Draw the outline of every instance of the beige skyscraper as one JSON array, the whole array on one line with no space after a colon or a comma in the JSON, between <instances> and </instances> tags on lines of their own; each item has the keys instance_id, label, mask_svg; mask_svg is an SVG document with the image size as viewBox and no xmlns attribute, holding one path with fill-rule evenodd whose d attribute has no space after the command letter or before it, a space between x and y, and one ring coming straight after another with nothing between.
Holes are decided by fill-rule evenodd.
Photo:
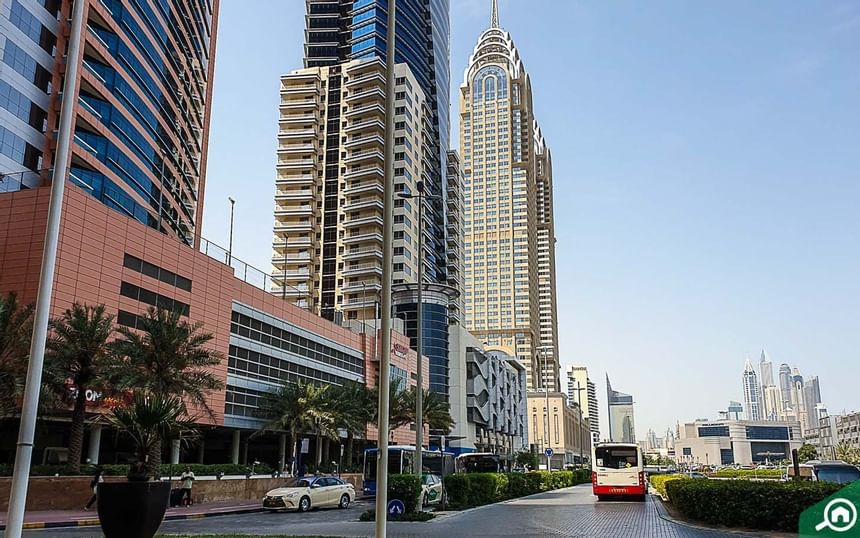
<instances>
[{"instance_id":1,"label":"beige skyscraper","mask_svg":"<svg viewBox=\"0 0 860 538\"><path fill-rule=\"evenodd\" d=\"M339 314L348 319L375 319L382 275L384 156L384 65L380 59L353 60L339 65L301 69L281 78L273 258L274 292L328 318ZM421 88L406 63L396 65L395 191L415 193L425 171L421 163L432 113ZM418 223L417 200L399 199L395 201L394 283L408 283L417 281Z\"/></svg>"},{"instance_id":2,"label":"beige skyscraper","mask_svg":"<svg viewBox=\"0 0 860 538\"><path fill-rule=\"evenodd\" d=\"M464 177L465 227L465 314L467 329L487 344L506 347L525 365L530 390L543 389L546 383L552 391L560 391L555 290L555 245L552 204L552 162L550 152L533 114L531 82L510 35L499 27L495 0L491 25L480 37L472 55L460 91L460 149Z\"/></svg>"}]
</instances>

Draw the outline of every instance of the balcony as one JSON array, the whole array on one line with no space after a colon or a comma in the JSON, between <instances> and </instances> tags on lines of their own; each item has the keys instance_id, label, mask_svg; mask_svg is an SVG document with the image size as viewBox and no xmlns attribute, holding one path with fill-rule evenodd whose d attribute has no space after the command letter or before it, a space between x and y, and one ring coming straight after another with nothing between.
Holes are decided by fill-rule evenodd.
<instances>
[{"instance_id":1,"label":"balcony","mask_svg":"<svg viewBox=\"0 0 860 538\"><path fill-rule=\"evenodd\" d=\"M350 281L340 288L343 293L366 293L368 297L377 292L381 291L382 287L380 282L375 280L363 280Z\"/></svg>"},{"instance_id":2,"label":"balcony","mask_svg":"<svg viewBox=\"0 0 860 538\"><path fill-rule=\"evenodd\" d=\"M381 244L383 239L381 232L358 232L343 238L341 242L345 245L350 245L373 241Z\"/></svg>"},{"instance_id":3,"label":"balcony","mask_svg":"<svg viewBox=\"0 0 860 538\"><path fill-rule=\"evenodd\" d=\"M277 152L278 155L312 155L318 151L318 146L315 144L288 144L284 145L279 145Z\"/></svg>"},{"instance_id":4,"label":"balcony","mask_svg":"<svg viewBox=\"0 0 860 538\"><path fill-rule=\"evenodd\" d=\"M362 89L355 92L350 92L346 97L346 103L364 102L370 100L377 102L384 102L385 96L383 88L379 87L369 87L371 88Z\"/></svg>"},{"instance_id":5,"label":"balcony","mask_svg":"<svg viewBox=\"0 0 860 538\"><path fill-rule=\"evenodd\" d=\"M299 206L276 207L275 212L275 217L288 216L304 216L311 217L314 213L314 207L307 205Z\"/></svg>"},{"instance_id":6,"label":"balcony","mask_svg":"<svg viewBox=\"0 0 860 538\"><path fill-rule=\"evenodd\" d=\"M362 216L346 219L343 223L343 227L347 229L364 226L377 226L381 228L383 225L383 218L378 215L362 215Z\"/></svg>"},{"instance_id":7,"label":"balcony","mask_svg":"<svg viewBox=\"0 0 860 538\"><path fill-rule=\"evenodd\" d=\"M345 267L341 271L342 276L346 277L350 277L369 274L374 274L380 277L382 276L382 266L376 263L366 263L364 264L359 264Z\"/></svg>"},{"instance_id":8,"label":"balcony","mask_svg":"<svg viewBox=\"0 0 860 538\"><path fill-rule=\"evenodd\" d=\"M295 114L282 114L280 117L279 122L282 123L292 124L301 123L305 124L309 123L313 124L319 121L319 117L318 113L314 112L313 113Z\"/></svg>"},{"instance_id":9,"label":"balcony","mask_svg":"<svg viewBox=\"0 0 860 538\"><path fill-rule=\"evenodd\" d=\"M352 152L344 161L344 164L351 165L367 162L369 163L378 162L380 166L384 166L384 155L382 150L378 149L373 150L357 151Z\"/></svg>"},{"instance_id":10,"label":"balcony","mask_svg":"<svg viewBox=\"0 0 860 538\"><path fill-rule=\"evenodd\" d=\"M314 182L314 177L310 175L287 175L283 176L278 176L276 179L276 185L280 186L287 185L285 186L296 185L312 185Z\"/></svg>"},{"instance_id":11,"label":"balcony","mask_svg":"<svg viewBox=\"0 0 860 538\"><path fill-rule=\"evenodd\" d=\"M313 191L309 189L303 189L301 190L276 190L275 197L276 202L280 201L297 200L305 201L306 200L313 199Z\"/></svg>"},{"instance_id":12,"label":"balcony","mask_svg":"<svg viewBox=\"0 0 860 538\"><path fill-rule=\"evenodd\" d=\"M273 240L273 248L276 250L287 250L305 248L311 247L313 245L313 241L311 237L303 238L297 238L293 237L285 238L276 235Z\"/></svg>"},{"instance_id":13,"label":"balcony","mask_svg":"<svg viewBox=\"0 0 860 538\"><path fill-rule=\"evenodd\" d=\"M355 119L362 116L377 115L380 117L384 117L385 111L384 105L379 103L374 103L357 106L350 106L345 115L347 120Z\"/></svg>"},{"instance_id":14,"label":"balcony","mask_svg":"<svg viewBox=\"0 0 860 538\"><path fill-rule=\"evenodd\" d=\"M284 281L288 282L293 281L303 281L309 279L311 275L309 270L274 270L272 276L272 278L278 281Z\"/></svg>"},{"instance_id":15,"label":"balcony","mask_svg":"<svg viewBox=\"0 0 860 538\"><path fill-rule=\"evenodd\" d=\"M380 71L372 71L367 73L359 75L349 75L349 79L346 83L346 87L350 88L361 85L367 82L378 82L381 87L384 87L385 83L385 74Z\"/></svg>"},{"instance_id":16,"label":"balcony","mask_svg":"<svg viewBox=\"0 0 860 538\"><path fill-rule=\"evenodd\" d=\"M365 181L363 182L351 182L342 192L346 195L350 195L371 192L376 192L384 195L384 187L381 182L375 181Z\"/></svg>"},{"instance_id":17,"label":"balcony","mask_svg":"<svg viewBox=\"0 0 860 538\"><path fill-rule=\"evenodd\" d=\"M363 167L355 167L347 173L343 175L343 179L347 181L351 181L369 177L374 177L382 180L384 177L384 169L380 166L373 165L375 166Z\"/></svg>"},{"instance_id":18,"label":"balcony","mask_svg":"<svg viewBox=\"0 0 860 538\"><path fill-rule=\"evenodd\" d=\"M298 138L305 139L318 137L317 129L313 128L285 129L281 128L278 133L278 139L293 139Z\"/></svg>"},{"instance_id":19,"label":"balcony","mask_svg":"<svg viewBox=\"0 0 860 538\"><path fill-rule=\"evenodd\" d=\"M343 207L343 211L349 211L373 208L381 210L383 209L383 201L378 197L372 196L358 199L359 200L348 200Z\"/></svg>"},{"instance_id":20,"label":"balcony","mask_svg":"<svg viewBox=\"0 0 860 538\"><path fill-rule=\"evenodd\" d=\"M283 111L288 110L298 110L317 109L319 106L316 99L312 98L313 99L295 100L282 100L279 106L279 110Z\"/></svg>"},{"instance_id":21,"label":"balcony","mask_svg":"<svg viewBox=\"0 0 860 538\"><path fill-rule=\"evenodd\" d=\"M280 222L276 221L274 228L275 233L300 232L311 232L313 229L313 223L309 221L307 222L300 222L294 221Z\"/></svg>"},{"instance_id":22,"label":"balcony","mask_svg":"<svg viewBox=\"0 0 860 538\"><path fill-rule=\"evenodd\" d=\"M385 125L383 121L379 119L371 119L367 120L362 120L349 123L343 128L343 132L348 135L356 134L367 131L384 132Z\"/></svg>"},{"instance_id":23,"label":"balcony","mask_svg":"<svg viewBox=\"0 0 860 538\"><path fill-rule=\"evenodd\" d=\"M384 138L379 134L373 134L368 136L354 137L347 140L347 142L343 143L342 147L350 150L365 146L372 145L384 147Z\"/></svg>"},{"instance_id":24,"label":"balcony","mask_svg":"<svg viewBox=\"0 0 860 538\"><path fill-rule=\"evenodd\" d=\"M312 159L294 159L292 160L279 160L276 165L276 170L289 170L293 171L302 170L316 170L316 161Z\"/></svg>"},{"instance_id":25,"label":"balcony","mask_svg":"<svg viewBox=\"0 0 860 538\"><path fill-rule=\"evenodd\" d=\"M296 253L298 254L275 255L272 259L273 265L302 265L310 263L312 257L307 253Z\"/></svg>"},{"instance_id":26,"label":"balcony","mask_svg":"<svg viewBox=\"0 0 860 538\"><path fill-rule=\"evenodd\" d=\"M319 85L315 81L311 83L303 85L293 84L282 85L280 91L280 95L285 96L316 94L319 93L320 89Z\"/></svg>"},{"instance_id":27,"label":"balcony","mask_svg":"<svg viewBox=\"0 0 860 538\"><path fill-rule=\"evenodd\" d=\"M383 255L382 249L379 247L368 247L364 248L359 248L351 250L346 250L340 257L345 261L352 261L371 257L381 259Z\"/></svg>"}]
</instances>

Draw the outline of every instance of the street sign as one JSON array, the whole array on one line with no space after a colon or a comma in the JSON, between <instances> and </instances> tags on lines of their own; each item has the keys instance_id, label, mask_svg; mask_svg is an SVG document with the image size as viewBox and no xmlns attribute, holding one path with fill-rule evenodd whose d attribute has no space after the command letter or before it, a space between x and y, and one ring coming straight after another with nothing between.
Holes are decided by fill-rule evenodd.
<instances>
[{"instance_id":1,"label":"street sign","mask_svg":"<svg viewBox=\"0 0 860 538\"><path fill-rule=\"evenodd\" d=\"M309 452L309 441L311 441L307 438L303 438L301 441L301 445L300 452L303 454L308 454Z\"/></svg>"},{"instance_id":2,"label":"street sign","mask_svg":"<svg viewBox=\"0 0 860 538\"><path fill-rule=\"evenodd\" d=\"M553 449L548 447L548 448L545 449L544 453L547 458L551 458L552 457L554 453Z\"/></svg>"},{"instance_id":3,"label":"street sign","mask_svg":"<svg viewBox=\"0 0 860 538\"><path fill-rule=\"evenodd\" d=\"M387 512L389 517L394 518L398 518L405 513L405 506L403 502L397 499L392 499L387 506Z\"/></svg>"}]
</instances>

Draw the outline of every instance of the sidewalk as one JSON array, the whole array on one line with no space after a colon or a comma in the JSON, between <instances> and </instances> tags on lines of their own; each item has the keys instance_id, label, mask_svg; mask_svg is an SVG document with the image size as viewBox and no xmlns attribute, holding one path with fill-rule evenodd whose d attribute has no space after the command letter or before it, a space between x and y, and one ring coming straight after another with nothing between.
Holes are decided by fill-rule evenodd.
<instances>
[{"instance_id":1,"label":"sidewalk","mask_svg":"<svg viewBox=\"0 0 860 538\"><path fill-rule=\"evenodd\" d=\"M259 500L247 500L245 501L229 501L208 503L187 507L168 508L163 521L190 519L197 519L221 515L258 512L263 510ZM99 522L97 510L94 506L90 511L51 511L29 512L25 513L24 529L36 529L66 527L98 526ZM0 517L0 531L5 530L6 516L4 512Z\"/></svg>"}]
</instances>

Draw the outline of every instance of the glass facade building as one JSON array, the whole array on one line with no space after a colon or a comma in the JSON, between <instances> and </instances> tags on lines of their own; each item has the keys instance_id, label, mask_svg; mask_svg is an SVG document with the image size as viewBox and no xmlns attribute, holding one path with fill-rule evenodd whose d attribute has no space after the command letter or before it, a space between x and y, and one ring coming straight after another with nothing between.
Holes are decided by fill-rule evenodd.
<instances>
[{"instance_id":1,"label":"glass facade building","mask_svg":"<svg viewBox=\"0 0 860 538\"><path fill-rule=\"evenodd\" d=\"M70 59L81 64L77 97L69 179L110 207L187 244L196 244L201 224L215 40L219 0L133 0L99 0L86 3L81 57ZM0 58L5 68L0 70L0 174L4 175L0 190L32 188L49 182L56 142L53 134L58 127L69 32L65 27L72 14L72 0L5 0L0 3Z\"/></svg>"},{"instance_id":2,"label":"glass facade building","mask_svg":"<svg viewBox=\"0 0 860 538\"><path fill-rule=\"evenodd\" d=\"M450 0L399 0L397 4L396 46L395 55L396 62L408 65L428 100L432 116L432 135L422 157L425 170L423 180L427 192L440 198L426 198L425 275L429 282L447 282L445 180L450 131L450 47ZM305 53L305 67L321 67L341 64L351 60L370 58L386 59L387 0L307 0L307 19ZM333 151L337 149L330 144L328 149ZM339 104L330 102L329 107Z\"/></svg>"}]
</instances>

